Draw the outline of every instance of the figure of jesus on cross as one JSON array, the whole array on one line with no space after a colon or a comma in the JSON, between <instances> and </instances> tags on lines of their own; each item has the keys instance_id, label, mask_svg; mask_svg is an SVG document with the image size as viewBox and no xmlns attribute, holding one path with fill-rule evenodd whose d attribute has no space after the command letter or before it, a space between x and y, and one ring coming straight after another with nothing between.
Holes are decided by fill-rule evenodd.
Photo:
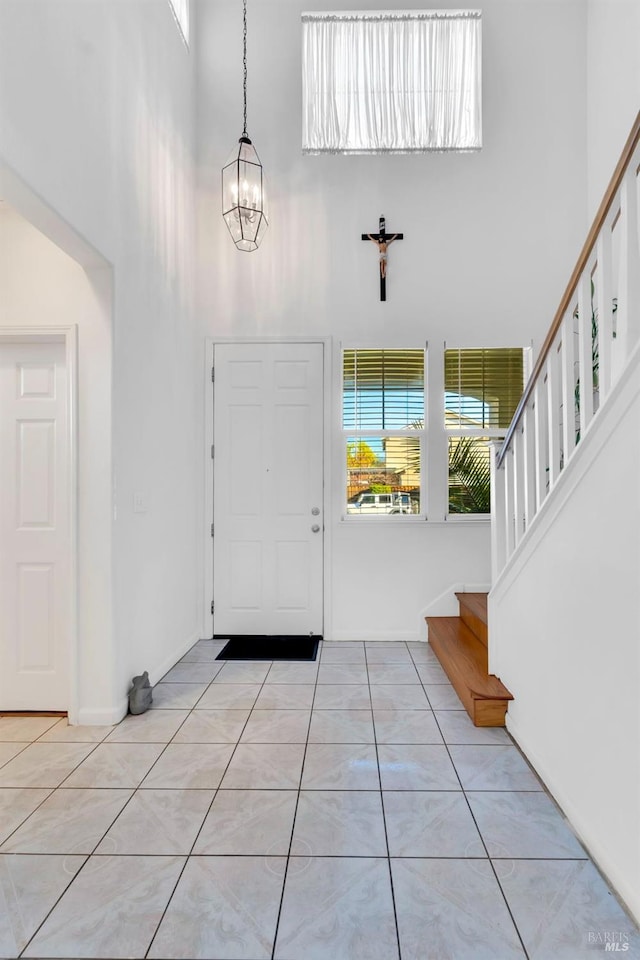
<instances>
[{"instance_id":1,"label":"figure of jesus on cross","mask_svg":"<svg viewBox=\"0 0 640 960\"><path fill-rule=\"evenodd\" d=\"M389 245L396 239L403 239L403 233L397 233L392 235L386 233L384 216L379 217L379 232L376 234L362 234L361 239L371 241L377 245L379 252L380 286L380 301L386 301L387 250Z\"/></svg>"}]
</instances>

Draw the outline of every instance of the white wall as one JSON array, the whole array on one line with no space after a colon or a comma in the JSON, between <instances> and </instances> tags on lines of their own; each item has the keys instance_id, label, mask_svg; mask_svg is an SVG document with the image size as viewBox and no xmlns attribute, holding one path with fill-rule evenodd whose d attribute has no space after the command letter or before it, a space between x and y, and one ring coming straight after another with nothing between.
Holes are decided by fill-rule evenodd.
<instances>
[{"instance_id":1,"label":"white wall","mask_svg":"<svg viewBox=\"0 0 640 960\"><path fill-rule=\"evenodd\" d=\"M0 5L0 162L19 175L29 188L113 266L113 458L109 468L113 482L113 627L107 655L110 660L108 701L86 702L82 720L117 718L126 707L125 695L132 675L147 667L155 680L199 634L201 590L199 565L202 475L199 435L202 383L193 372L202 370L192 306L192 214L193 59L182 43L167 0L1 0ZM84 439L99 458L103 436L95 429ZM134 493L141 493L147 512L133 513ZM88 669L81 679L88 684L92 675Z\"/></svg>"},{"instance_id":2,"label":"white wall","mask_svg":"<svg viewBox=\"0 0 640 960\"><path fill-rule=\"evenodd\" d=\"M113 666L110 648L112 635L111 527L111 334L110 271L105 267L94 267L86 271L5 202L0 203L0 326L25 327L78 326L79 379L78 466L79 487L78 518L78 626L81 683L75 720L89 709L94 715L104 711L108 717L113 705ZM89 442L92 436L102 437L100 444Z\"/></svg>"},{"instance_id":3,"label":"white wall","mask_svg":"<svg viewBox=\"0 0 640 960\"><path fill-rule=\"evenodd\" d=\"M301 157L300 13L309 7L307 0L263 0L249 5L248 60L248 131L266 168L272 222L261 249L249 255L236 252L220 215L220 171L242 130L242 5L216 0L201 0L198 4L198 307L211 337L329 335L337 346L422 346L426 340L440 352L445 339L453 346L526 345L542 341L586 232L585 7L581 0L561 0L552 4L529 0L487 0L483 4L484 82L484 149L480 154L385 157ZM408 530L405 524L361 525L341 522L340 447L335 444L330 518L333 549L333 632L338 637L417 635L420 611L452 583L490 581L488 525L463 526L443 525L446 463L440 447L441 492L431 491L437 502L429 521ZM389 248L388 302L379 303L376 254L360 233L376 229L379 215L385 214L389 231L402 230L406 239ZM313 9L370 8L370 0L320 0ZM339 390L339 362L334 362L336 398ZM405 8L404 0L390 0L389 8ZM339 427L339 404L335 404L333 429ZM436 391L432 400L440 411L441 395Z\"/></svg>"},{"instance_id":4,"label":"white wall","mask_svg":"<svg viewBox=\"0 0 640 960\"><path fill-rule=\"evenodd\" d=\"M640 4L635 0L588 0L587 93L588 121L588 197L589 219L594 217L640 107Z\"/></svg>"},{"instance_id":5,"label":"white wall","mask_svg":"<svg viewBox=\"0 0 640 960\"><path fill-rule=\"evenodd\" d=\"M640 352L636 357L585 436L511 562L490 592L490 666L514 695L506 720L509 728L614 886L640 920L640 667L640 605L637 592L640 578L640 493L636 480L640 466L640 447L637 425L640 414Z\"/></svg>"}]
</instances>

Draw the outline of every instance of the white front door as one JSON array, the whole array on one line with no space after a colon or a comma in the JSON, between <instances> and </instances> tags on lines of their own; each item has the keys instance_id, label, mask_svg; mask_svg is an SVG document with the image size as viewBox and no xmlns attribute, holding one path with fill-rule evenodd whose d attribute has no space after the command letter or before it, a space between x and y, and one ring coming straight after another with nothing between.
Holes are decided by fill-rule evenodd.
<instances>
[{"instance_id":1,"label":"white front door","mask_svg":"<svg viewBox=\"0 0 640 960\"><path fill-rule=\"evenodd\" d=\"M322 634L323 584L323 345L319 343L217 344L214 351L214 634L299 635Z\"/></svg>"},{"instance_id":2,"label":"white front door","mask_svg":"<svg viewBox=\"0 0 640 960\"><path fill-rule=\"evenodd\" d=\"M65 711L69 708L71 603L70 468L70 421L65 342L0 342L0 709L12 711Z\"/></svg>"}]
</instances>

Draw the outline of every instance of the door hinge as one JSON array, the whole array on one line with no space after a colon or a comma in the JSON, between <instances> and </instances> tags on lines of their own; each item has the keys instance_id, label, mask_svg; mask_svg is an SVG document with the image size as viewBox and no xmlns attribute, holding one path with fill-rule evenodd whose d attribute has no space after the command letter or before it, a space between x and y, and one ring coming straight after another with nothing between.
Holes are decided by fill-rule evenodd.
<instances>
[{"instance_id":1,"label":"door hinge","mask_svg":"<svg viewBox=\"0 0 640 960\"><path fill-rule=\"evenodd\" d=\"M210 608L212 616L214 613L214 601L211 601L211 608Z\"/></svg>"},{"instance_id":2,"label":"door hinge","mask_svg":"<svg viewBox=\"0 0 640 960\"><path fill-rule=\"evenodd\" d=\"M215 382L215 369L216 368L212 367L211 372L211 381L214 382Z\"/></svg>"},{"instance_id":3,"label":"door hinge","mask_svg":"<svg viewBox=\"0 0 640 960\"><path fill-rule=\"evenodd\" d=\"M210 532L212 538L214 535L214 525L215 524L211 523Z\"/></svg>"},{"instance_id":4,"label":"door hinge","mask_svg":"<svg viewBox=\"0 0 640 960\"><path fill-rule=\"evenodd\" d=\"M212 443L211 448L211 457L213 460L214 456L214 446Z\"/></svg>"}]
</instances>

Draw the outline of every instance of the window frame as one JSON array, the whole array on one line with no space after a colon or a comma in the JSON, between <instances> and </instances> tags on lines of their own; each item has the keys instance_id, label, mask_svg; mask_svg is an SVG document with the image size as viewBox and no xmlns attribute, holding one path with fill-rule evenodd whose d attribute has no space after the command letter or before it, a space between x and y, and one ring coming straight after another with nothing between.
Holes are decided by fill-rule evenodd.
<instances>
[{"instance_id":1,"label":"window frame","mask_svg":"<svg viewBox=\"0 0 640 960\"><path fill-rule=\"evenodd\" d=\"M435 152L479 152L482 148L482 9L455 9L322 11L302 12L302 154L421 154ZM373 74L379 81L376 88L365 79Z\"/></svg>"},{"instance_id":2,"label":"window frame","mask_svg":"<svg viewBox=\"0 0 640 960\"><path fill-rule=\"evenodd\" d=\"M428 425L428 392L429 386L428 363L428 343L424 342L420 345L406 346L339 343L340 437L340 460L342 467L340 474L341 486L341 521L349 524L378 523L413 523L427 520L425 482L428 445L427 441ZM420 512L413 514L360 514L347 512L348 471L346 454L347 444L351 439L358 440L396 438L406 439L408 434L406 429L377 429L354 426L344 427L345 402L344 376L345 353L363 351L398 352L406 350L412 352L423 351L423 426L411 431L409 436L419 440L420 462Z\"/></svg>"},{"instance_id":3,"label":"window frame","mask_svg":"<svg viewBox=\"0 0 640 960\"><path fill-rule=\"evenodd\" d=\"M468 512L454 512L450 511L449 457L450 439L457 437L461 439L467 438L486 439L489 445L501 443L509 427L494 427L480 425L476 427L446 427L446 355L448 351L477 351L522 350L522 394L531 370L531 355L532 351L530 347L496 345L486 346L459 346L444 342L441 359L443 382L443 389L441 399L442 427L446 441L446 456L445 460L447 471L446 480L446 509L445 518L446 522L491 522L491 512L478 513Z\"/></svg>"}]
</instances>

